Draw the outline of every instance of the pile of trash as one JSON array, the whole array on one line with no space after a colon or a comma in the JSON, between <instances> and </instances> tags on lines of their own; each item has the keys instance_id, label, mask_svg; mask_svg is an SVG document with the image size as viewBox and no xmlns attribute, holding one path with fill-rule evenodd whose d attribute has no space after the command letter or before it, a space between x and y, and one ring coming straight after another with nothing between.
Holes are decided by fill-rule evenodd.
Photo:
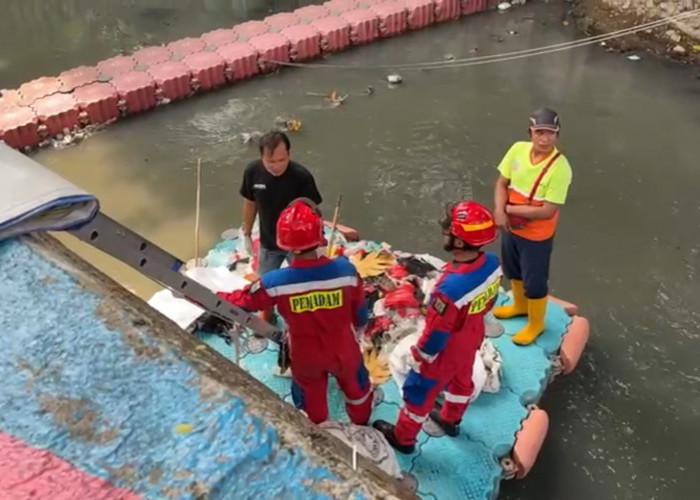
<instances>
[{"instance_id":1,"label":"pile of trash","mask_svg":"<svg viewBox=\"0 0 700 500\"><path fill-rule=\"evenodd\" d=\"M318 250L334 256L344 255L354 264L363 280L366 298L370 312L369 322L360 341L365 362L373 385L380 385L393 377L400 390L409 370L410 346L416 342L422 332L425 322L426 302L446 262L427 254L414 254L392 250L389 245L366 240L348 241L340 232L330 238L330 228L326 227L326 239L335 242L330 252L325 248ZM208 267L225 267L230 271L250 281L256 278L257 259L246 254L241 238L236 230L230 230L221 235L223 240L210 251L205 260ZM473 376L475 391L471 400L476 398L481 391L498 392L500 384L501 357L493 344L486 337L475 360ZM228 335L226 328L217 328L213 319L204 314L197 323L197 327L207 332ZM494 337L503 333L502 326L492 317L487 317L487 337ZM255 227L253 233L254 252L257 252L258 241Z\"/></svg>"}]
</instances>

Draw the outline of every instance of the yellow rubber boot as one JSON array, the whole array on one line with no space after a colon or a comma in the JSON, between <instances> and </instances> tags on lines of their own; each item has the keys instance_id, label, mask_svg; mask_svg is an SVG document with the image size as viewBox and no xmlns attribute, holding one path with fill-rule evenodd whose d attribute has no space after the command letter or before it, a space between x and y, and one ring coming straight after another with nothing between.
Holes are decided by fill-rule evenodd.
<instances>
[{"instance_id":1,"label":"yellow rubber boot","mask_svg":"<svg viewBox=\"0 0 700 500\"><path fill-rule=\"evenodd\" d=\"M494 308L493 311L494 316L499 319L507 319L528 314L528 307L527 300L525 296L523 281L519 280L510 280L513 299L512 304L499 306Z\"/></svg>"},{"instance_id":2,"label":"yellow rubber boot","mask_svg":"<svg viewBox=\"0 0 700 500\"><path fill-rule=\"evenodd\" d=\"M535 341L538 336L544 331L545 323L545 316L547 301L547 297L539 299L528 299L528 321L525 327L515 334L512 338L513 342L519 345L528 345Z\"/></svg>"}]
</instances>

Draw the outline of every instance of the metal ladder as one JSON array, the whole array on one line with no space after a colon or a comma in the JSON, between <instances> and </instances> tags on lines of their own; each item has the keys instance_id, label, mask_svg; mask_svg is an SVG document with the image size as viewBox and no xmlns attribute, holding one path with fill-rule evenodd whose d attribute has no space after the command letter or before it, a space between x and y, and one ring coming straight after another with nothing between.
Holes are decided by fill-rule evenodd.
<instances>
[{"instance_id":1,"label":"metal ladder","mask_svg":"<svg viewBox=\"0 0 700 500\"><path fill-rule=\"evenodd\" d=\"M79 228L68 232L92 246L120 260L171 291L177 297L184 298L223 320L231 323L234 328L236 324L250 329L258 335L278 341L282 335L275 327L256 316L220 298L208 288L180 272L184 264L181 260L102 213L98 213L92 220Z\"/></svg>"}]
</instances>

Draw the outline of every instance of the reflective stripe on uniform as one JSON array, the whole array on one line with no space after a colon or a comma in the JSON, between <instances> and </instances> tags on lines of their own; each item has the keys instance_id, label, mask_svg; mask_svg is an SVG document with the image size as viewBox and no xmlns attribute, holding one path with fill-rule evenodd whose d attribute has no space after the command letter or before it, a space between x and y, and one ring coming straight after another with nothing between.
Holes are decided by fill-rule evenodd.
<instances>
[{"instance_id":1,"label":"reflective stripe on uniform","mask_svg":"<svg viewBox=\"0 0 700 500\"><path fill-rule=\"evenodd\" d=\"M411 412L407 410L405 406L403 406L400 411L404 413L407 417L417 423L422 424L428 419L427 415L421 416Z\"/></svg>"},{"instance_id":2,"label":"reflective stripe on uniform","mask_svg":"<svg viewBox=\"0 0 700 500\"><path fill-rule=\"evenodd\" d=\"M274 297L294 294L318 290L328 290L341 287L353 287L357 285L357 277L353 276L347 276L330 279L289 284L278 285L265 289L269 296Z\"/></svg>"},{"instance_id":3,"label":"reflective stripe on uniform","mask_svg":"<svg viewBox=\"0 0 700 500\"><path fill-rule=\"evenodd\" d=\"M360 405L366 402L367 399L373 394L373 390L369 389L367 392L364 396L358 399L350 399L346 397L345 398L346 403L350 405Z\"/></svg>"},{"instance_id":4,"label":"reflective stripe on uniform","mask_svg":"<svg viewBox=\"0 0 700 500\"><path fill-rule=\"evenodd\" d=\"M457 395L448 392L444 392L444 401L457 404L465 404L469 402L471 396Z\"/></svg>"}]
</instances>

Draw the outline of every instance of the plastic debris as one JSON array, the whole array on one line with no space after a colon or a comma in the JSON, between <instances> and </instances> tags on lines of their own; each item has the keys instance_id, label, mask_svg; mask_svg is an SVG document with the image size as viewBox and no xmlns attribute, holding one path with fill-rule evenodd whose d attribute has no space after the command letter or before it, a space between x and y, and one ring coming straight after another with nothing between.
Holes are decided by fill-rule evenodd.
<instances>
[{"instance_id":1,"label":"plastic debris","mask_svg":"<svg viewBox=\"0 0 700 500\"><path fill-rule=\"evenodd\" d=\"M642 58L637 55L631 55L627 57L628 60L633 61L637 61L642 60L640 59Z\"/></svg>"},{"instance_id":2,"label":"plastic debris","mask_svg":"<svg viewBox=\"0 0 700 500\"><path fill-rule=\"evenodd\" d=\"M386 77L386 80L391 84L399 84L403 82L403 79L401 75L397 74L391 74Z\"/></svg>"},{"instance_id":3,"label":"plastic debris","mask_svg":"<svg viewBox=\"0 0 700 500\"><path fill-rule=\"evenodd\" d=\"M511 8L512 5L508 2L501 2L503 3L499 3L497 7L499 11L503 12Z\"/></svg>"}]
</instances>

